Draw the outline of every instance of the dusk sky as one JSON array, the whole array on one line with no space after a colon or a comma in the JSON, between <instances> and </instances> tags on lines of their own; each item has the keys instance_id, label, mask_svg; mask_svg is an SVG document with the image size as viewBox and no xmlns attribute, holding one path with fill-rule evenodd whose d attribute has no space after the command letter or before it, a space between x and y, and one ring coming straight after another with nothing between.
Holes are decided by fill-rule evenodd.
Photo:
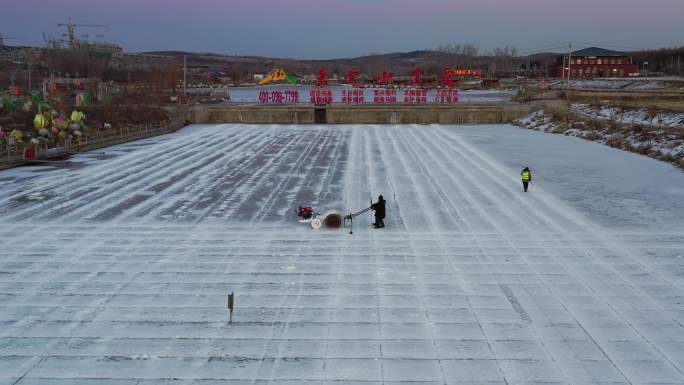
<instances>
[{"instance_id":1,"label":"dusk sky","mask_svg":"<svg viewBox=\"0 0 684 385\"><path fill-rule=\"evenodd\" d=\"M38 0L0 0L0 32L7 36L26 36L30 39L10 42L17 44L42 44L42 33L58 38L63 31L56 24L70 16L78 23L109 24L107 29L82 28L77 30L79 34L89 34L92 39L99 34L131 51L170 50L260 55L282 57L327 58L358 56L374 52L390 52L432 48L445 44L474 43L485 49L512 44L524 53L530 48L568 40L616 49L642 48L684 45L684 0L350 0Z\"/></svg>"}]
</instances>

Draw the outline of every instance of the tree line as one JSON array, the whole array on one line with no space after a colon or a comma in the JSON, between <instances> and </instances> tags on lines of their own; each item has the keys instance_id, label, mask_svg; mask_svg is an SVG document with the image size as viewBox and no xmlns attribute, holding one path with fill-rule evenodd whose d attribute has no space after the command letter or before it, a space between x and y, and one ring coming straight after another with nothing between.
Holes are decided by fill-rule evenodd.
<instances>
[{"instance_id":1,"label":"tree line","mask_svg":"<svg viewBox=\"0 0 684 385\"><path fill-rule=\"evenodd\" d=\"M676 75L680 76L684 75L684 46L678 47L664 48L631 52L632 57L635 59L635 63L639 65L641 71L647 74L655 74Z\"/></svg>"}]
</instances>

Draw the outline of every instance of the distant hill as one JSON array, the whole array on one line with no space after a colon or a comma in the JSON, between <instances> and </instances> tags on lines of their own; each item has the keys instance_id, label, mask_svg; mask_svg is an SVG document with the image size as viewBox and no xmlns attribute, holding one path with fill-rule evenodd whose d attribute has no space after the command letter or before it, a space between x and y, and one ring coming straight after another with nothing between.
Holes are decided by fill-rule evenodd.
<instances>
[{"instance_id":1,"label":"distant hill","mask_svg":"<svg viewBox=\"0 0 684 385\"><path fill-rule=\"evenodd\" d=\"M437 75L445 68L475 68L498 72L518 70L520 64L526 62L527 58L517 58L509 56L496 57L492 56L468 56L430 50L417 50L417 51L367 55L353 58L323 59L319 60L249 56L227 55L208 53L190 53L178 51L164 51L144 52L148 54L174 56L179 64L183 64L183 57L187 55L188 67L205 67L233 74L239 78L247 78L248 74L261 73L266 73L277 67L300 75L316 73L320 68L326 68L330 74L344 75L348 69L353 68L357 69L363 74L374 76L384 71L391 71L398 75L407 75L417 67L422 68L427 75Z\"/></svg>"}]
</instances>

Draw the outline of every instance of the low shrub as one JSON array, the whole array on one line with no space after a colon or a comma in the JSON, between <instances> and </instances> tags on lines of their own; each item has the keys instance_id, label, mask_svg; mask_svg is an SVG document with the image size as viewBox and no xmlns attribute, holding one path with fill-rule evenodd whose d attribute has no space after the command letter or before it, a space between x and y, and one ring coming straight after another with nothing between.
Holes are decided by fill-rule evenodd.
<instances>
[{"instance_id":1,"label":"low shrub","mask_svg":"<svg viewBox=\"0 0 684 385\"><path fill-rule=\"evenodd\" d=\"M636 147L636 152L642 155L647 155L652 151L652 147L650 144L646 144L641 146Z\"/></svg>"},{"instance_id":2,"label":"low shrub","mask_svg":"<svg viewBox=\"0 0 684 385\"><path fill-rule=\"evenodd\" d=\"M595 141L601 138L602 137L600 133L596 131L591 131L593 132L590 132L585 135L584 134L584 139L590 140L591 141Z\"/></svg>"},{"instance_id":3,"label":"low shrub","mask_svg":"<svg viewBox=\"0 0 684 385\"><path fill-rule=\"evenodd\" d=\"M611 119L609 119L608 122L608 128L612 130L617 130L621 128L621 126L619 122L615 120Z\"/></svg>"},{"instance_id":4,"label":"low shrub","mask_svg":"<svg viewBox=\"0 0 684 385\"><path fill-rule=\"evenodd\" d=\"M559 109L555 109L551 112L551 116L553 120L559 122L563 121L567 121L568 117L568 112L565 110Z\"/></svg>"},{"instance_id":5,"label":"low shrub","mask_svg":"<svg viewBox=\"0 0 684 385\"><path fill-rule=\"evenodd\" d=\"M660 160L668 162L673 163L677 160L676 159L673 155L668 152L669 153L663 154L661 153L659 157Z\"/></svg>"},{"instance_id":6,"label":"low shrub","mask_svg":"<svg viewBox=\"0 0 684 385\"><path fill-rule=\"evenodd\" d=\"M624 139L620 136L612 136L608 138L607 137L606 144L609 146L615 148L625 148Z\"/></svg>"}]
</instances>

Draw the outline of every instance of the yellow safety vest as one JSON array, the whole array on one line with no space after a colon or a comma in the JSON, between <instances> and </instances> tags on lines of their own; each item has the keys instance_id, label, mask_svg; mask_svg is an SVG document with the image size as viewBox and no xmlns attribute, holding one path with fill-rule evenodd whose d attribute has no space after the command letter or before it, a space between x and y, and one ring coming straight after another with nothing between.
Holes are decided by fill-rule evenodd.
<instances>
[{"instance_id":1,"label":"yellow safety vest","mask_svg":"<svg viewBox=\"0 0 684 385\"><path fill-rule=\"evenodd\" d=\"M528 171L524 171L520 174L522 174L522 181L530 181L531 179L531 173Z\"/></svg>"}]
</instances>

